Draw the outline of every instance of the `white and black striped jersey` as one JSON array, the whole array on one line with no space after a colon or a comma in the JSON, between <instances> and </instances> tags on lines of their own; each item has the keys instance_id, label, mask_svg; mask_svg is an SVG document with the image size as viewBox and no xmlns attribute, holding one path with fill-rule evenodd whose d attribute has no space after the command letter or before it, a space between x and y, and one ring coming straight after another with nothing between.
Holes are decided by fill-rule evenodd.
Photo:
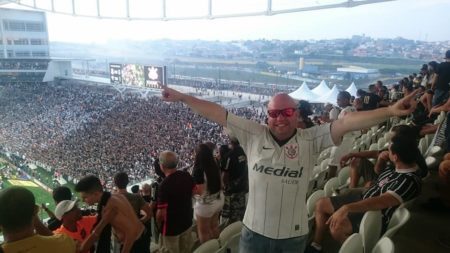
<instances>
[{"instance_id":1,"label":"white and black striped jersey","mask_svg":"<svg viewBox=\"0 0 450 253\"><path fill-rule=\"evenodd\" d=\"M406 170L398 170L391 167L388 167L382 171L377 180L363 195L363 199L380 196L385 193L391 194L393 196L401 203L408 201L416 197L420 194L421 190L421 179L419 175L421 171L417 168L414 168ZM382 210L383 219L384 227L388 224L395 210L399 206L394 206Z\"/></svg>"},{"instance_id":2,"label":"white and black striped jersey","mask_svg":"<svg viewBox=\"0 0 450 253\"><path fill-rule=\"evenodd\" d=\"M270 134L268 127L246 119L240 118L228 112L227 121L227 127L239 141L247 155L249 176L249 196L244 219L244 223L250 230L267 237L275 239L283 239L307 235L308 231L308 225L306 205L306 195L311 171L315 162L314 158L323 149L333 144L330 132L330 124L318 126L307 129L297 129L297 133L285 144L280 147Z\"/></svg>"}]
</instances>

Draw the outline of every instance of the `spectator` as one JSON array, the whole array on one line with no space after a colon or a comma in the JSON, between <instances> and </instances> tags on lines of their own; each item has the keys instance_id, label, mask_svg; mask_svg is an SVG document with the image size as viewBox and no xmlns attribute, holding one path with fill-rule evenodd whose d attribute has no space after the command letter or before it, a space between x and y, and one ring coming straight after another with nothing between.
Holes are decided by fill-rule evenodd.
<instances>
[{"instance_id":1,"label":"spectator","mask_svg":"<svg viewBox=\"0 0 450 253\"><path fill-rule=\"evenodd\" d=\"M311 109L311 105L309 102L302 100L300 100L298 104L299 116L298 124L298 128L304 129L312 127L316 124L312 123L314 122L308 117L313 114L312 107Z\"/></svg>"},{"instance_id":2,"label":"spectator","mask_svg":"<svg viewBox=\"0 0 450 253\"><path fill-rule=\"evenodd\" d=\"M98 204L98 211L97 221L94 229L91 234L83 243L81 247L81 251L85 251L91 248L95 241L99 240L97 247L96 252L110 252L111 238L111 232L115 232L113 234L122 245L121 253L127 253L131 252L132 247L135 241L139 239L144 230L144 227L137 217L133 209L126 198L121 194L112 194L108 192L104 192L100 180L96 177L91 175L83 178L75 185L75 190L80 193L81 199L89 205Z\"/></svg>"},{"instance_id":3,"label":"spectator","mask_svg":"<svg viewBox=\"0 0 450 253\"><path fill-rule=\"evenodd\" d=\"M162 93L163 100L172 102L181 101L201 115L231 130L234 136L238 138L248 157L249 163L249 198L243 222L244 226L241 234L240 251L249 253L256 252L303 251L307 240L308 228L305 210L306 199L306 188L314 162L312 157L328 146L339 143L343 135L348 132L368 127L382 122L392 116L405 115L411 113L415 106L414 93L408 96L389 107L367 112L355 113L343 120L339 119L330 124L326 124L303 130L297 129L298 113L296 109L296 102L286 94L277 94L270 101L268 105L268 125L262 125L256 122L238 117L217 104L190 96L164 86Z\"/></svg>"},{"instance_id":4,"label":"spectator","mask_svg":"<svg viewBox=\"0 0 450 253\"><path fill-rule=\"evenodd\" d=\"M385 231L392 215L395 210L400 204L410 200L418 196L421 190L421 180L418 174L418 169L415 164L417 151L417 147L414 141L401 136L396 136L392 139L392 143L389 147L389 159L394 162L395 168L387 168L382 171L376 182L362 195L358 193L328 198L322 198L316 203L315 216L315 221L316 229L314 235L313 242L308 248L307 252L320 252L322 240L328 225L332 236L336 240L342 243L352 234L359 231L359 225L364 214L364 212L374 210L381 210L382 214L382 231Z\"/></svg>"},{"instance_id":5,"label":"spectator","mask_svg":"<svg viewBox=\"0 0 450 253\"><path fill-rule=\"evenodd\" d=\"M434 87L434 94L432 104L433 107L437 105L439 105L443 103L447 100L449 96L450 84L450 50L447 50L445 56L445 61L439 64L436 71L437 77L436 83Z\"/></svg>"},{"instance_id":6,"label":"spectator","mask_svg":"<svg viewBox=\"0 0 450 253\"><path fill-rule=\"evenodd\" d=\"M337 119L340 112L340 109L332 104L329 103L325 105L325 111L328 112L328 119L324 121L328 122L331 122Z\"/></svg>"},{"instance_id":7,"label":"spectator","mask_svg":"<svg viewBox=\"0 0 450 253\"><path fill-rule=\"evenodd\" d=\"M150 204L152 201L152 190L151 185L150 185L146 183L142 185L142 189L141 193L143 198L146 202Z\"/></svg>"},{"instance_id":8,"label":"spectator","mask_svg":"<svg viewBox=\"0 0 450 253\"><path fill-rule=\"evenodd\" d=\"M214 238L218 238L220 232L219 229L219 216L224 204L224 196L221 187L220 170L213 156L211 148L206 144L200 144L196 149L196 154L194 164L193 175L195 186L193 193L195 198L194 211L195 217L197 222L198 234L200 242L202 243Z\"/></svg>"},{"instance_id":9,"label":"spectator","mask_svg":"<svg viewBox=\"0 0 450 253\"><path fill-rule=\"evenodd\" d=\"M244 217L246 206L246 193L248 193L248 168L247 157L237 138L231 138L230 141L231 150L228 154L226 161L226 165L222 168L222 175L225 199L222 214L225 226L236 221L242 221Z\"/></svg>"},{"instance_id":10,"label":"spectator","mask_svg":"<svg viewBox=\"0 0 450 253\"><path fill-rule=\"evenodd\" d=\"M68 187L64 186L59 186L54 189L52 193L52 196L56 205L62 201L67 200L71 200L72 198L72 193L71 191ZM53 212L46 207L46 205L42 204L42 207L44 211L48 214L49 218L48 222L47 220L48 228L52 231L53 231L60 227L62 224L61 220L57 218Z\"/></svg>"},{"instance_id":11,"label":"spectator","mask_svg":"<svg viewBox=\"0 0 450 253\"><path fill-rule=\"evenodd\" d=\"M331 160L329 164L329 172L328 177L330 178L335 176L338 169L340 169L340 161L342 157L346 152L352 148L355 138L360 135L360 131L354 131L344 135L342 141L340 145L332 147L330 157ZM341 109L337 119L342 119L350 113L356 112L356 108L351 105L350 102L351 94L345 91L340 91L337 97L337 103Z\"/></svg>"},{"instance_id":12,"label":"spectator","mask_svg":"<svg viewBox=\"0 0 450 253\"><path fill-rule=\"evenodd\" d=\"M370 187L377 178L381 170L388 166L392 165L387 163L390 162L387 149L383 149L378 150L355 152L349 153L341 158L341 166L345 166L351 158L350 167L350 183L349 188L357 188L361 177L363 178L363 187L366 188ZM417 147L418 132L414 128L407 125L397 125L392 128L390 134L391 138L394 136L402 136L416 141L416 145ZM420 170L420 175L423 179L428 173L428 167L423 156L419 151L416 162ZM375 164L368 159L372 159L376 160Z\"/></svg>"},{"instance_id":13,"label":"spectator","mask_svg":"<svg viewBox=\"0 0 450 253\"><path fill-rule=\"evenodd\" d=\"M142 189L141 193L143 198L150 206L150 208L152 212L152 216L150 220L144 224L146 228L147 231L145 231L149 234L149 238L151 238L152 232L152 219L155 223L156 219L156 201L152 200L152 190L151 185L150 185L146 183L142 185ZM150 241L149 244L150 246Z\"/></svg>"},{"instance_id":14,"label":"spectator","mask_svg":"<svg viewBox=\"0 0 450 253\"><path fill-rule=\"evenodd\" d=\"M73 253L77 252L75 242L70 238L65 235L53 235L40 221L37 215L39 208L35 203L35 199L31 191L21 187L15 187L13 186L0 191L0 226L4 236L5 242L0 247L4 252L28 252L32 253L47 252L62 252ZM34 233L36 229L37 234Z\"/></svg>"},{"instance_id":15,"label":"spectator","mask_svg":"<svg viewBox=\"0 0 450 253\"><path fill-rule=\"evenodd\" d=\"M76 201L68 200L61 200L57 205L55 209L55 217L63 223L59 228L54 231L55 234L64 234L70 237L78 243L80 244L90 235L96 221L96 216L82 216L81 211L78 207ZM88 253L91 251L87 250L80 253Z\"/></svg>"},{"instance_id":16,"label":"spectator","mask_svg":"<svg viewBox=\"0 0 450 253\"><path fill-rule=\"evenodd\" d=\"M191 233L192 219L193 215L192 204L192 190L195 186L191 176L186 172L177 169L178 159L176 153L169 151L163 151L159 157L161 169L165 175L164 179L161 183L159 189L158 198L157 225L161 228L162 234L160 240L160 251L164 253L190 253L193 245L193 239Z\"/></svg>"},{"instance_id":17,"label":"spectator","mask_svg":"<svg viewBox=\"0 0 450 253\"><path fill-rule=\"evenodd\" d=\"M140 195L132 193L128 193L126 189L129 181L128 176L125 172L118 172L114 177L114 183L118 190L117 193L124 195L132 207L136 215L144 225L146 227L152 227L148 224L150 221L152 216L153 216L151 207ZM134 242L133 246L131 250L132 253L150 253L151 230L144 230L140 238Z\"/></svg>"},{"instance_id":18,"label":"spectator","mask_svg":"<svg viewBox=\"0 0 450 253\"><path fill-rule=\"evenodd\" d=\"M373 93L369 93L362 90L363 89L358 89L357 92L358 97L361 99L361 103L362 107L361 110L365 111L369 110L373 110L379 107L378 106L378 105L381 100L379 96Z\"/></svg>"}]
</instances>

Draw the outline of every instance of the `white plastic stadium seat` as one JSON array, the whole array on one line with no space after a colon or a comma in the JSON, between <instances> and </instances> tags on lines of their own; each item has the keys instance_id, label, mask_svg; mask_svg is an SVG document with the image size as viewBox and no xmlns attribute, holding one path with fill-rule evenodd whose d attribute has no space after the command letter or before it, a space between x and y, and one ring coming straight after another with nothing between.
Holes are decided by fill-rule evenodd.
<instances>
[{"instance_id":1,"label":"white plastic stadium seat","mask_svg":"<svg viewBox=\"0 0 450 253\"><path fill-rule=\"evenodd\" d=\"M219 241L222 246L223 246L234 236L241 233L242 227L243 225L241 221L237 221L233 223L224 228L222 232L220 233L219 237Z\"/></svg>"},{"instance_id":2,"label":"white plastic stadium seat","mask_svg":"<svg viewBox=\"0 0 450 253\"><path fill-rule=\"evenodd\" d=\"M344 167L339 171L338 176L339 181L339 185L347 185L347 182L350 176L350 168L351 167L347 166L345 167Z\"/></svg>"},{"instance_id":3,"label":"white plastic stadium seat","mask_svg":"<svg viewBox=\"0 0 450 253\"><path fill-rule=\"evenodd\" d=\"M379 240L372 251L372 253L394 253L395 251L395 249L394 244L391 239L387 237L383 237L383 238Z\"/></svg>"},{"instance_id":4,"label":"white plastic stadium seat","mask_svg":"<svg viewBox=\"0 0 450 253\"><path fill-rule=\"evenodd\" d=\"M307 210L308 218L313 218L314 216L315 205L317 201L321 198L325 196L325 194L324 190L317 190L311 194L307 200L306 204Z\"/></svg>"},{"instance_id":5,"label":"white plastic stadium seat","mask_svg":"<svg viewBox=\"0 0 450 253\"><path fill-rule=\"evenodd\" d=\"M315 179L310 179L308 185L307 197L311 195L313 192L316 186L317 182Z\"/></svg>"},{"instance_id":6,"label":"white plastic stadium seat","mask_svg":"<svg viewBox=\"0 0 450 253\"><path fill-rule=\"evenodd\" d=\"M339 251L339 253L363 253L364 251L363 247L362 238L360 234L356 233L354 233L345 240L341 247Z\"/></svg>"},{"instance_id":7,"label":"white plastic stadium seat","mask_svg":"<svg viewBox=\"0 0 450 253\"><path fill-rule=\"evenodd\" d=\"M427 152L426 156L430 156L437 157L441 156L444 152L444 150L439 146L433 146L429 148Z\"/></svg>"},{"instance_id":8,"label":"white plastic stadium seat","mask_svg":"<svg viewBox=\"0 0 450 253\"><path fill-rule=\"evenodd\" d=\"M426 142L425 138L421 138L419 142L419 146L418 147L422 155L424 155L428 147Z\"/></svg>"},{"instance_id":9,"label":"white plastic stadium seat","mask_svg":"<svg viewBox=\"0 0 450 253\"><path fill-rule=\"evenodd\" d=\"M386 143L386 138L384 137L380 137L382 138L379 138L377 143L378 145L378 150L381 150L384 146Z\"/></svg>"},{"instance_id":10,"label":"white plastic stadium seat","mask_svg":"<svg viewBox=\"0 0 450 253\"><path fill-rule=\"evenodd\" d=\"M216 251L216 253L220 253L224 252L229 253L238 253L239 251L239 245L241 234L242 233L239 233L234 235L225 243L227 244L223 245L221 249L218 250L220 251Z\"/></svg>"},{"instance_id":11,"label":"white plastic stadium seat","mask_svg":"<svg viewBox=\"0 0 450 253\"><path fill-rule=\"evenodd\" d=\"M331 152L331 148L328 148L322 151L317 159L317 163L320 164L324 159L329 158Z\"/></svg>"},{"instance_id":12,"label":"white plastic stadium seat","mask_svg":"<svg viewBox=\"0 0 450 253\"><path fill-rule=\"evenodd\" d=\"M435 168L433 167L437 166L438 161L437 160L435 157L429 156L427 157L426 157L425 161L428 168Z\"/></svg>"},{"instance_id":13,"label":"white plastic stadium seat","mask_svg":"<svg viewBox=\"0 0 450 253\"><path fill-rule=\"evenodd\" d=\"M369 152L370 151L378 150L378 144L376 143L372 143L369 148Z\"/></svg>"},{"instance_id":14,"label":"white plastic stadium seat","mask_svg":"<svg viewBox=\"0 0 450 253\"><path fill-rule=\"evenodd\" d=\"M313 225L315 221L314 210L315 212L315 206L317 202L320 198L325 197L325 193L324 190L318 190L314 192L308 197L308 198L306 202L307 213L308 217L308 226L311 231L313 226Z\"/></svg>"},{"instance_id":15,"label":"white plastic stadium seat","mask_svg":"<svg viewBox=\"0 0 450 253\"><path fill-rule=\"evenodd\" d=\"M425 136L425 137L429 146L433 143L433 139L435 134L428 134L426 135Z\"/></svg>"},{"instance_id":16,"label":"white plastic stadium seat","mask_svg":"<svg viewBox=\"0 0 450 253\"><path fill-rule=\"evenodd\" d=\"M405 225L410 218L410 213L407 208L402 207L400 207L396 209L391 218L388 225L387 230L384 234L383 237L388 237L392 238L395 234L401 227Z\"/></svg>"},{"instance_id":17,"label":"white plastic stadium seat","mask_svg":"<svg viewBox=\"0 0 450 253\"><path fill-rule=\"evenodd\" d=\"M318 175L317 173L314 179L317 181L317 188L323 188L324 184L325 184L328 173L328 170L326 169L325 170L321 170L321 171Z\"/></svg>"},{"instance_id":18,"label":"white plastic stadium seat","mask_svg":"<svg viewBox=\"0 0 450 253\"><path fill-rule=\"evenodd\" d=\"M377 242L380 237L382 226L382 216L380 211L367 211L364 215L361 221L359 232L361 234L364 248L364 252L371 252L373 248Z\"/></svg>"},{"instance_id":19,"label":"white plastic stadium seat","mask_svg":"<svg viewBox=\"0 0 450 253\"><path fill-rule=\"evenodd\" d=\"M317 176L321 171L321 167L317 165L318 166L314 166L311 174L311 179L313 179L317 177Z\"/></svg>"},{"instance_id":20,"label":"white plastic stadium seat","mask_svg":"<svg viewBox=\"0 0 450 253\"><path fill-rule=\"evenodd\" d=\"M321 163L320 167L321 171L324 171L328 169L328 166L331 161L331 158L328 158L324 159Z\"/></svg>"},{"instance_id":21,"label":"white plastic stadium seat","mask_svg":"<svg viewBox=\"0 0 450 253\"><path fill-rule=\"evenodd\" d=\"M220 249L220 245L218 240L216 239L212 239L208 241L207 241L199 246L194 252L195 253L210 253L218 251Z\"/></svg>"},{"instance_id":22,"label":"white plastic stadium seat","mask_svg":"<svg viewBox=\"0 0 450 253\"><path fill-rule=\"evenodd\" d=\"M339 179L336 177L332 177L334 178L329 179L325 184L324 188L325 196L328 197L332 196L334 190L338 189L340 185L339 183Z\"/></svg>"}]
</instances>

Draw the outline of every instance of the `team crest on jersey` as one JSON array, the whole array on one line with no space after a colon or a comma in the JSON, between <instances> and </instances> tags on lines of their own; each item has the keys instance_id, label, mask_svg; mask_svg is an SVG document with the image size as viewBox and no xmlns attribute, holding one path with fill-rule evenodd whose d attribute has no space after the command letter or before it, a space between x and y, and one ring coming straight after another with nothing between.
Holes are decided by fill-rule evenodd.
<instances>
[{"instance_id":1,"label":"team crest on jersey","mask_svg":"<svg viewBox=\"0 0 450 253\"><path fill-rule=\"evenodd\" d=\"M290 159L294 159L298 157L298 144L290 144L285 146L285 155Z\"/></svg>"},{"instance_id":2,"label":"team crest on jersey","mask_svg":"<svg viewBox=\"0 0 450 253\"><path fill-rule=\"evenodd\" d=\"M385 178L379 182L378 185L379 187L383 187L385 184L389 182L389 178Z\"/></svg>"}]
</instances>

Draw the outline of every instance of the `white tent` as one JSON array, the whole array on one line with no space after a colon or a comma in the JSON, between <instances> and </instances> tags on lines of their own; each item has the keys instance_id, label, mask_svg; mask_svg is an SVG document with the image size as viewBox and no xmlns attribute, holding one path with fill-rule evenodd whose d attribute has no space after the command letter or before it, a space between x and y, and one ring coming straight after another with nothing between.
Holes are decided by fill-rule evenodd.
<instances>
[{"instance_id":1,"label":"white tent","mask_svg":"<svg viewBox=\"0 0 450 253\"><path fill-rule=\"evenodd\" d=\"M296 90L289 94L291 97L297 100L305 100L311 102L316 102L317 100L317 95L310 90L305 81L303 84Z\"/></svg>"},{"instance_id":2,"label":"white tent","mask_svg":"<svg viewBox=\"0 0 450 253\"><path fill-rule=\"evenodd\" d=\"M337 85L334 85L332 89L326 94L319 98L319 102L320 101L324 103L330 103L334 105L338 104L337 103L337 98L339 91L337 87Z\"/></svg>"},{"instance_id":3,"label":"white tent","mask_svg":"<svg viewBox=\"0 0 450 253\"><path fill-rule=\"evenodd\" d=\"M353 81L351 84L346 90L348 92L353 96L356 97L357 89Z\"/></svg>"},{"instance_id":4,"label":"white tent","mask_svg":"<svg viewBox=\"0 0 450 253\"><path fill-rule=\"evenodd\" d=\"M325 81L326 80L322 80L319 85L312 90L315 94L319 96L323 96L323 95L328 93L330 90L330 89L327 85Z\"/></svg>"}]
</instances>

